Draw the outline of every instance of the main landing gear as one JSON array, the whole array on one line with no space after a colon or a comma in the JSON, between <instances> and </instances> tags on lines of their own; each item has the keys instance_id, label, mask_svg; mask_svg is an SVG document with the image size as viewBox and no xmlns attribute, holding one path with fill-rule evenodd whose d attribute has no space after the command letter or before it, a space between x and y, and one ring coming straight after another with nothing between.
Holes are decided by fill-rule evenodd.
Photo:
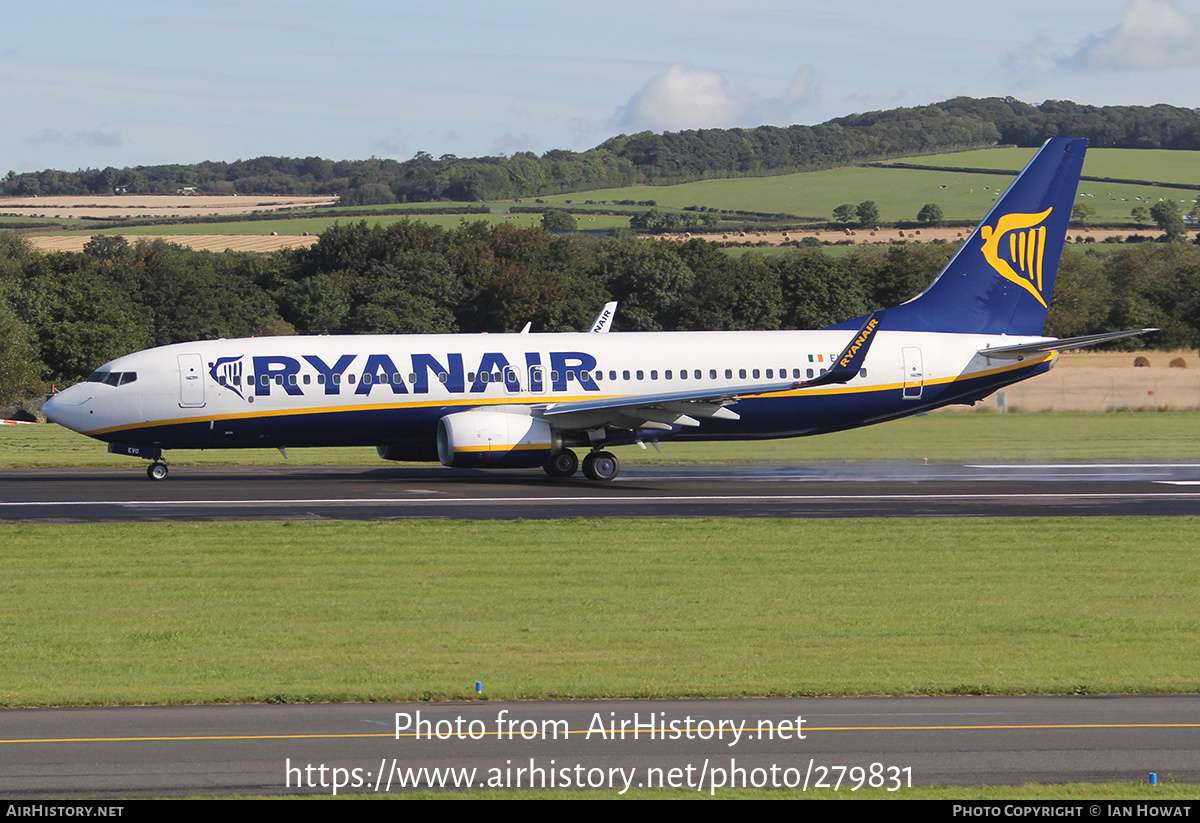
<instances>
[{"instance_id":1,"label":"main landing gear","mask_svg":"<svg viewBox=\"0 0 1200 823\"><path fill-rule=\"evenodd\" d=\"M168 465L164 462L152 462L147 468L147 475L150 480L155 481L160 481L166 479L168 472Z\"/></svg>"},{"instance_id":2,"label":"main landing gear","mask_svg":"<svg viewBox=\"0 0 1200 823\"><path fill-rule=\"evenodd\" d=\"M588 454L582 462L583 473L589 479L595 481L610 481L618 476L620 468L619 460L612 453L605 451L595 451ZM573 476L580 465L580 461L574 452L568 449L564 449L552 458L543 468L551 477L564 478Z\"/></svg>"},{"instance_id":3,"label":"main landing gear","mask_svg":"<svg viewBox=\"0 0 1200 823\"><path fill-rule=\"evenodd\" d=\"M606 451L595 451L585 457L583 463L583 469L585 476L594 481L611 481L619 475L620 465L616 456Z\"/></svg>"},{"instance_id":4,"label":"main landing gear","mask_svg":"<svg viewBox=\"0 0 1200 823\"><path fill-rule=\"evenodd\" d=\"M569 449L564 449L556 455L543 467L547 474L555 478L565 478L573 476L578 469L579 463L577 455Z\"/></svg>"}]
</instances>

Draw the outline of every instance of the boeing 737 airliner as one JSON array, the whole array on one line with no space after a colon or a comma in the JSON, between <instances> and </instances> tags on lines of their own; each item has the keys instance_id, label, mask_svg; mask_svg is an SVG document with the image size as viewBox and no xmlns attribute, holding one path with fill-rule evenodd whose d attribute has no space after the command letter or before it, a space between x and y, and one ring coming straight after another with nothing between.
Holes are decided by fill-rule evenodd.
<instances>
[{"instance_id":1,"label":"boeing 737 airliner","mask_svg":"<svg viewBox=\"0 0 1200 823\"><path fill-rule=\"evenodd\" d=\"M166 346L117 358L46 402L49 420L109 443L109 451L148 458L151 479L166 478L165 449L375 445L384 460L434 461L457 467L542 467L555 478L572 476L580 463L573 448L588 449L582 469L591 480L613 480L620 466L608 447L648 441L782 438L823 433L886 421L950 404L971 404L1005 386L1047 371L1061 350L1136 334L1141 330L1059 340L1042 335L1086 148L1084 139L1049 139L925 293L903 304L819 331L607 333L613 306L606 306L590 333L320 336L214 340Z\"/></svg>"}]
</instances>

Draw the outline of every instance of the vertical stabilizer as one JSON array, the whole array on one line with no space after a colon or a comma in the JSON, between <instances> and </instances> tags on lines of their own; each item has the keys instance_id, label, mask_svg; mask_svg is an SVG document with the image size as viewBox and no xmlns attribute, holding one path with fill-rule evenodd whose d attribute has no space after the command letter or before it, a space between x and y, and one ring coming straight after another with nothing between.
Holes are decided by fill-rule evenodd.
<instances>
[{"instance_id":1,"label":"vertical stabilizer","mask_svg":"<svg viewBox=\"0 0 1200 823\"><path fill-rule=\"evenodd\" d=\"M1042 336L1088 141L1081 138L1053 138L1047 141L935 280L919 297L887 311L887 330L998 334ZM834 328L859 328L862 318L840 324Z\"/></svg>"}]
</instances>

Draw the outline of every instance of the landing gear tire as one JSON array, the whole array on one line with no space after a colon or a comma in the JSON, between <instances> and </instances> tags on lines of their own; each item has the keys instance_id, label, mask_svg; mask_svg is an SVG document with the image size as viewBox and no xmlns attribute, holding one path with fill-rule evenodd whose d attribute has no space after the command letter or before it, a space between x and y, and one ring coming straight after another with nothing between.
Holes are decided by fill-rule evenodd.
<instances>
[{"instance_id":1,"label":"landing gear tire","mask_svg":"<svg viewBox=\"0 0 1200 823\"><path fill-rule=\"evenodd\" d=\"M160 481L166 479L168 472L168 465L161 463L152 463L147 469L147 475L150 480L155 481Z\"/></svg>"},{"instance_id":2,"label":"landing gear tire","mask_svg":"<svg viewBox=\"0 0 1200 823\"><path fill-rule=\"evenodd\" d=\"M575 474L579 466L579 460L576 454L567 448L556 455L543 467L546 473L552 477L559 478L568 478Z\"/></svg>"},{"instance_id":3,"label":"landing gear tire","mask_svg":"<svg viewBox=\"0 0 1200 823\"><path fill-rule=\"evenodd\" d=\"M583 461L583 470L586 477L594 481L611 481L619 475L620 465L616 456L606 451L599 451L588 454Z\"/></svg>"}]
</instances>

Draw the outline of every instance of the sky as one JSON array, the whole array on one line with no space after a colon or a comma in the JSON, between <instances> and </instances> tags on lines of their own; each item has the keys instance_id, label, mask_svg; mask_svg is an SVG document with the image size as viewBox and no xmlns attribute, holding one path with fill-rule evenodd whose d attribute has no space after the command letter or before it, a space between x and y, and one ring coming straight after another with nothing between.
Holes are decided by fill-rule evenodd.
<instances>
[{"instance_id":1,"label":"sky","mask_svg":"<svg viewBox=\"0 0 1200 823\"><path fill-rule=\"evenodd\" d=\"M9 4L0 34L0 172L242 160L263 155L409 159L418 152L475 156L556 149L586 150L619 133L819 122L858 112L928 104L957 96L1010 96L1034 104L1056 98L1094 105L1200 105L1200 0L1006 0L1002 3L766 0L611 0L602 4L549 3L536 0L422 2L371 0L156 0Z\"/></svg>"}]
</instances>

